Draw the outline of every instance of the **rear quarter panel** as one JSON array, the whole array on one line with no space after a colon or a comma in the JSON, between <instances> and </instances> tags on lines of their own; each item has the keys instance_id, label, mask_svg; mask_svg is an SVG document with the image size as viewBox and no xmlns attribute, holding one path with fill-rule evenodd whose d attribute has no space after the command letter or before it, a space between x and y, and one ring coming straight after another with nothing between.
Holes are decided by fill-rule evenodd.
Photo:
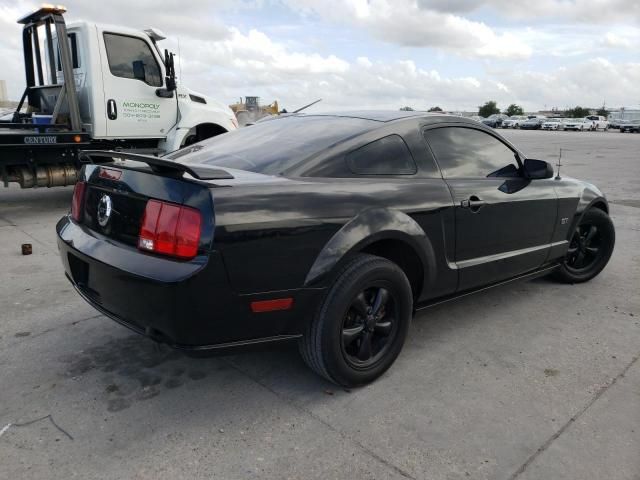
<instances>
[{"instance_id":1,"label":"rear quarter panel","mask_svg":"<svg viewBox=\"0 0 640 480\"><path fill-rule=\"evenodd\" d=\"M213 248L221 250L231 284L240 293L250 293L298 288L305 286L327 287L340 261L362 248L368 239L380 238L376 233L386 234L394 228L382 223L377 225L368 220L366 212L373 210L390 210L410 217L422 230L433 247L436 264L429 267L434 276L447 274L446 246L454 237L446 238L445 229L454 227L452 221L446 222L447 215L453 215L450 193L442 180L425 178L393 179L350 178L346 179L322 179L284 180L279 184L258 185L213 189L216 220ZM330 264L308 285L308 277L319 256L329 250ZM341 230L350 223L348 234L342 236ZM329 243L333 238L339 238L337 242ZM398 218L392 214L388 218Z\"/></svg>"}]
</instances>

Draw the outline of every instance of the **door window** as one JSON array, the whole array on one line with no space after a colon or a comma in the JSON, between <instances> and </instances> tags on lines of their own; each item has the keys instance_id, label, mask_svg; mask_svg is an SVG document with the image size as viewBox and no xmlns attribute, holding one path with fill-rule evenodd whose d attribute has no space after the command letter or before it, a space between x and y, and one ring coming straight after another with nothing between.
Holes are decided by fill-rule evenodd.
<instances>
[{"instance_id":1,"label":"door window","mask_svg":"<svg viewBox=\"0 0 640 480\"><path fill-rule=\"evenodd\" d=\"M131 79L137 79L155 87L160 87L163 85L160 68L147 42L139 38L109 33L104 33L104 39L110 71L114 76Z\"/></svg>"},{"instance_id":2,"label":"door window","mask_svg":"<svg viewBox=\"0 0 640 480\"><path fill-rule=\"evenodd\" d=\"M457 178L520 177L519 165L516 159L515 152L499 140L486 132L470 128L458 127L444 127L425 131L424 135L433 152L445 178Z\"/></svg>"}]
</instances>

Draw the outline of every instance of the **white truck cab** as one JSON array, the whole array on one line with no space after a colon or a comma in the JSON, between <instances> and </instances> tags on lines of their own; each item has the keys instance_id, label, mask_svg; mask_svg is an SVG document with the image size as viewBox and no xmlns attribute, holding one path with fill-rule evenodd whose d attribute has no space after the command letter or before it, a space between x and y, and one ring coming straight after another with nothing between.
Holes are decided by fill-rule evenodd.
<instances>
[{"instance_id":1,"label":"white truck cab","mask_svg":"<svg viewBox=\"0 0 640 480\"><path fill-rule=\"evenodd\" d=\"M176 82L173 55L166 50L162 53L157 43L166 37L153 27L143 31L122 27L82 22L66 24L63 16L66 11L63 7L48 5L18 20L23 26L23 46L25 65L26 88L17 108L10 118L0 118L0 179L6 184L17 181L23 188L61 186L74 184L83 162L83 150L117 150L121 152L162 155L190 144L237 128L236 116L229 107ZM59 42L59 38L68 38L68 42Z\"/></svg>"},{"instance_id":2,"label":"white truck cab","mask_svg":"<svg viewBox=\"0 0 640 480\"><path fill-rule=\"evenodd\" d=\"M167 68L156 42L165 38L157 29L142 31L121 27L80 22L67 25L75 81L83 127L96 139L114 140L157 139L159 149L166 152L178 149L185 143L202 139L237 128L235 116L229 107L178 84L174 91L167 90ZM57 59L58 76L62 76L60 63Z\"/></svg>"}]
</instances>

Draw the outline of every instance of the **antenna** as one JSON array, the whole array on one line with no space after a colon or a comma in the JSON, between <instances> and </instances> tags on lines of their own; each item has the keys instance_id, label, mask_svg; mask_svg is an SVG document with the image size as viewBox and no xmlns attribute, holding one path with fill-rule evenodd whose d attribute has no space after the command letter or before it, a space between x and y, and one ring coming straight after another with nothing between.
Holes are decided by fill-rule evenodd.
<instances>
[{"instance_id":1,"label":"antenna","mask_svg":"<svg viewBox=\"0 0 640 480\"><path fill-rule=\"evenodd\" d=\"M181 83L183 80L182 75L181 56L180 42L180 38L178 35L177 39L178 43L178 49L179 67L179 76Z\"/></svg>"},{"instance_id":2,"label":"antenna","mask_svg":"<svg viewBox=\"0 0 640 480\"><path fill-rule=\"evenodd\" d=\"M560 175L560 171L562 164L561 165L562 151L564 149L560 148L559 152L558 163L555 165L558 167L557 172L557 176L556 174L555 180L559 180L561 179Z\"/></svg>"}]
</instances>

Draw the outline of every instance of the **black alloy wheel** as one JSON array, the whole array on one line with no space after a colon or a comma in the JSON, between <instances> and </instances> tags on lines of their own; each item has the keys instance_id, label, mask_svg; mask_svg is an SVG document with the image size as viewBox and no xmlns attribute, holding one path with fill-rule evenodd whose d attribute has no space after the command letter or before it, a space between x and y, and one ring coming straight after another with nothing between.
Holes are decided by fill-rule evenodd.
<instances>
[{"instance_id":1,"label":"black alloy wheel","mask_svg":"<svg viewBox=\"0 0 640 480\"><path fill-rule=\"evenodd\" d=\"M615 230L612 222L608 214L602 210L595 208L591 208L585 213L572 234L565 257L559 267L554 273L555 278L566 283L576 283L588 281L598 275L607 264L612 254L615 242Z\"/></svg>"},{"instance_id":2,"label":"black alloy wheel","mask_svg":"<svg viewBox=\"0 0 640 480\"><path fill-rule=\"evenodd\" d=\"M389 290L382 287L372 287L360 292L353 300L344 318L342 328L342 352L347 362L355 368L367 368L374 364L386 353L397 331L397 323L395 319L395 300Z\"/></svg>"},{"instance_id":3,"label":"black alloy wheel","mask_svg":"<svg viewBox=\"0 0 640 480\"><path fill-rule=\"evenodd\" d=\"M337 272L316 315L310 322L299 344L301 354L308 366L320 375L341 386L352 387L367 384L382 375L393 363L402 349L413 313L413 296L411 286L403 270L396 264L385 258L368 254L357 254Z\"/></svg>"},{"instance_id":4,"label":"black alloy wheel","mask_svg":"<svg viewBox=\"0 0 640 480\"><path fill-rule=\"evenodd\" d=\"M603 238L595 224L581 224L575 230L568 249L565 264L568 269L577 272L581 272L589 269L604 253Z\"/></svg>"}]
</instances>

